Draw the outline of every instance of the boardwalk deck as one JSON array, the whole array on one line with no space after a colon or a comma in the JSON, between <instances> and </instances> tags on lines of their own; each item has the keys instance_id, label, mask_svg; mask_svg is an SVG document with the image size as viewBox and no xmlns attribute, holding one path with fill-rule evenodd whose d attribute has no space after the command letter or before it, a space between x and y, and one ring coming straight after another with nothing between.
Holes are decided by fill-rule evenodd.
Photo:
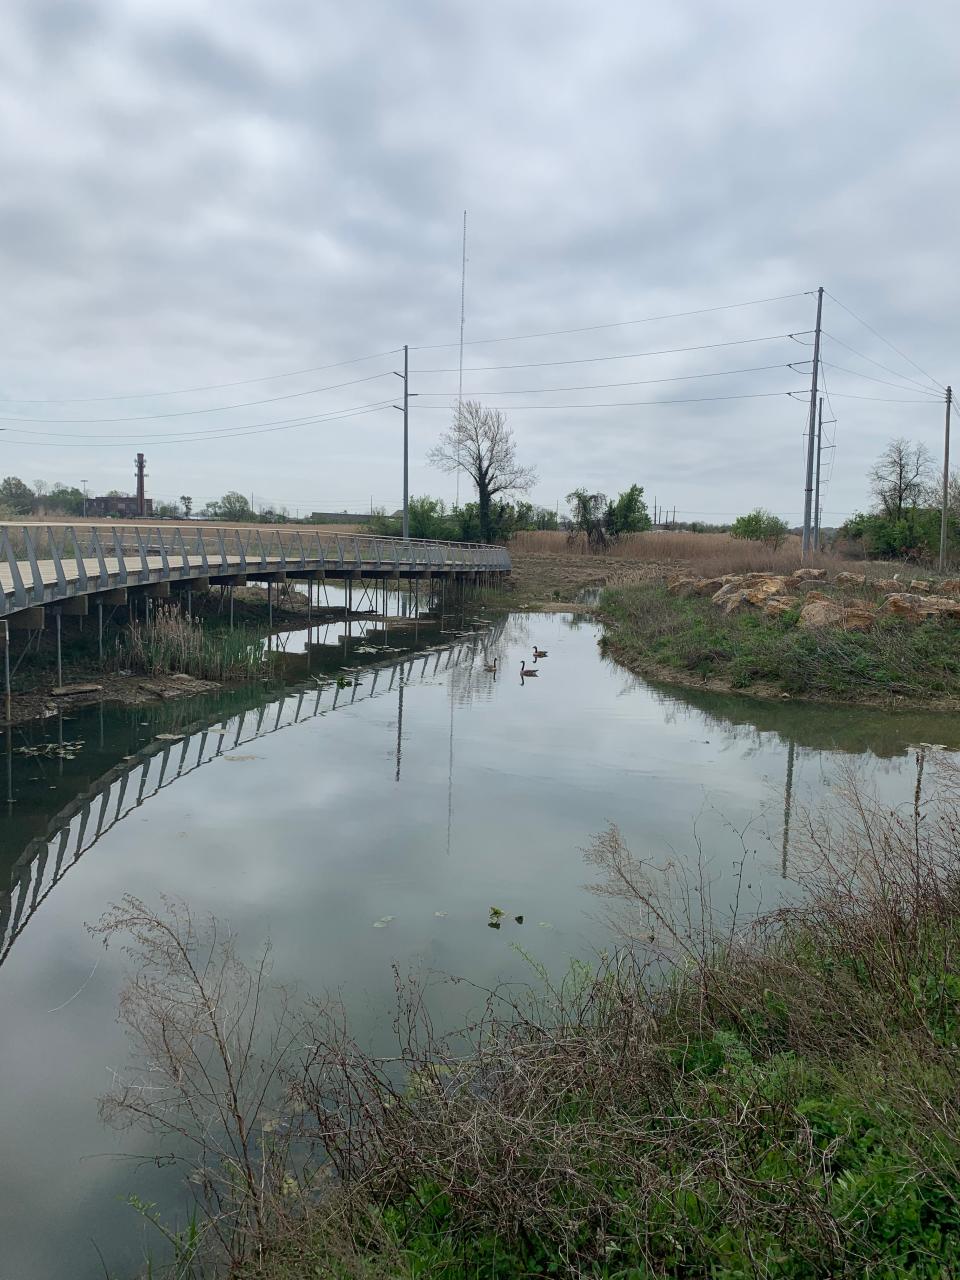
<instances>
[{"instance_id":1,"label":"boardwalk deck","mask_svg":"<svg viewBox=\"0 0 960 1280\"><path fill-rule=\"evenodd\" d=\"M321 533L317 531L223 526L14 525L0 523L0 618L37 606L62 604L71 598L165 582L190 584L194 580L220 580L243 577L263 582L281 577L353 578L444 577L510 573L510 557L504 548L496 546Z\"/></svg>"}]
</instances>

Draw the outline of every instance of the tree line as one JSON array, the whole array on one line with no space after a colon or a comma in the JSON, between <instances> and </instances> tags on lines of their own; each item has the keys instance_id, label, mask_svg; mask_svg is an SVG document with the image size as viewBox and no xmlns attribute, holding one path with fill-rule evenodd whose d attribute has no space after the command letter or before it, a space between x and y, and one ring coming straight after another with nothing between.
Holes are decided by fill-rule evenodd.
<instances>
[{"instance_id":1,"label":"tree line","mask_svg":"<svg viewBox=\"0 0 960 1280\"><path fill-rule=\"evenodd\" d=\"M924 444L897 437L889 443L869 473L871 504L869 511L856 513L838 530L838 537L869 555L885 558L920 559L939 553L943 499L943 479L930 452ZM960 475L953 473L949 478L947 493L947 547L956 552L960 547Z\"/></svg>"}]
</instances>

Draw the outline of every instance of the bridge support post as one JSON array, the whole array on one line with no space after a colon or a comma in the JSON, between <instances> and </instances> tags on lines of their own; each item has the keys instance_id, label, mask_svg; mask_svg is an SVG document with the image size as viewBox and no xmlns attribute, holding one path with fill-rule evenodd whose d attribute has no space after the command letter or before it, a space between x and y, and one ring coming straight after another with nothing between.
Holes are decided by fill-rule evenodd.
<instances>
[{"instance_id":1,"label":"bridge support post","mask_svg":"<svg viewBox=\"0 0 960 1280\"><path fill-rule=\"evenodd\" d=\"M98 654L101 666L104 660L103 641L103 602L99 600L97 605L98 617Z\"/></svg>"},{"instance_id":2,"label":"bridge support post","mask_svg":"<svg viewBox=\"0 0 960 1280\"><path fill-rule=\"evenodd\" d=\"M272 632L273 625L273 585L272 581L267 581L268 601L268 625Z\"/></svg>"},{"instance_id":3,"label":"bridge support post","mask_svg":"<svg viewBox=\"0 0 960 1280\"><path fill-rule=\"evenodd\" d=\"M55 609L56 627L56 649L58 686L62 687L63 683L62 660L62 618L60 609Z\"/></svg>"},{"instance_id":4,"label":"bridge support post","mask_svg":"<svg viewBox=\"0 0 960 1280\"><path fill-rule=\"evenodd\" d=\"M189 586L186 591L187 607L187 615L188 621L192 621L192 590Z\"/></svg>"},{"instance_id":5,"label":"bridge support post","mask_svg":"<svg viewBox=\"0 0 960 1280\"><path fill-rule=\"evenodd\" d=\"M8 735L10 725L12 721L12 706L10 660L10 633L9 622L4 618L4 680L5 702L5 719L8 726Z\"/></svg>"}]
</instances>

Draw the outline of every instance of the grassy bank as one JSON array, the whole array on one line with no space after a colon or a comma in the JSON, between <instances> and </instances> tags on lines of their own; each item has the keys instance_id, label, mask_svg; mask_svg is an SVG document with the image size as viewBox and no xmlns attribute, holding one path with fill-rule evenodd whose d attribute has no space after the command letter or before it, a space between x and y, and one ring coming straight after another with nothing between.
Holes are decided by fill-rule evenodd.
<instances>
[{"instance_id":1,"label":"grassy bank","mask_svg":"<svg viewBox=\"0 0 960 1280\"><path fill-rule=\"evenodd\" d=\"M914 812L894 813L855 788L830 821L810 822L803 860L801 905L749 922L712 913L705 876L686 883L633 856L612 828L589 853L600 891L617 915L619 947L594 970L575 966L562 985L492 992L482 1017L451 1039L433 1031L423 989L399 982L396 1054L375 1060L352 1040L342 1011L326 1001L301 1008L267 990L266 967L245 970L231 950L229 930L200 927L175 903L159 915L127 898L105 918L97 932L132 939L136 968L120 1006L143 1075L131 1068L103 1106L108 1119L145 1125L195 1144L198 1218L178 1243L178 1275L287 1280L315 1277L506 1278L532 1276L783 1278L819 1276L944 1278L960 1273L960 774L942 763L928 799L920 759Z\"/></svg>"},{"instance_id":2,"label":"grassy bank","mask_svg":"<svg viewBox=\"0 0 960 1280\"><path fill-rule=\"evenodd\" d=\"M660 581L651 582L604 592L599 609L605 628L602 644L605 653L637 672L685 682L713 682L732 689L837 700L896 704L960 700L960 626L952 620L932 620L918 624L895 618L878 618L869 633L848 632L832 627L812 631L798 626L801 597L795 609L774 620L757 611L726 614L707 598L677 598Z\"/></svg>"}]
</instances>

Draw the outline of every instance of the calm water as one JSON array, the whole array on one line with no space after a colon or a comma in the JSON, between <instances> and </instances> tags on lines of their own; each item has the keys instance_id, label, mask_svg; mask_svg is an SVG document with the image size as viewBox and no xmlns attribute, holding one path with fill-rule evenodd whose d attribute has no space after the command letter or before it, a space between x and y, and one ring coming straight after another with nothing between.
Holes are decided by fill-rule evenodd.
<instances>
[{"instance_id":1,"label":"calm water","mask_svg":"<svg viewBox=\"0 0 960 1280\"><path fill-rule=\"evenodd\" d=\"M388 652L414 643L413 634L353 628L355 660L387 663L345 687L316 684L316 669L344 652L342 623L323 637L289 634L283 641L295 687L282 694L234 691L218 699L144 709L92 710L17 733L1 774L0 850L0 1280L103 1276L95 1240L115 1275L133 1274L143 1255L143 1226L121 1198L132 1191L174 1213L184 1204L176 1175L150 1164L153 1138L103 1129L95 1102L127 1055L115 1014L123 961L83 929L125 891L155 902L166 892L230 920L248 957L271 938L275 980L317 990L340 988L361 1035L374 1045L385 1036L393 987L391 964L469 976L481 984L530 974L514 942L556 971L605 943L602 905L583 886L594 877L581 852L610 821L619 824L632 850L654 858L691 857L699 835L723 900L746 828L752 899L769 905L788 889L783 879L785 786L791 777L791 805L814 805L850 760L894 802L908 797L912 783L910 745L922 741L960 745L953 719L781 705L655 689L599 659L595 625L558 616L517 615L477 636L417 632L416 643L435 646L415 655ZM465 985L433 989L438 1022L458 1017L473 998ZM518 668L535 643L550 650L537 678L521 684ZM491 905L525 919L494 932L486 926ZM485 657L500 662L496 678L484 670Z\"/></svg>"}]
</instances>

